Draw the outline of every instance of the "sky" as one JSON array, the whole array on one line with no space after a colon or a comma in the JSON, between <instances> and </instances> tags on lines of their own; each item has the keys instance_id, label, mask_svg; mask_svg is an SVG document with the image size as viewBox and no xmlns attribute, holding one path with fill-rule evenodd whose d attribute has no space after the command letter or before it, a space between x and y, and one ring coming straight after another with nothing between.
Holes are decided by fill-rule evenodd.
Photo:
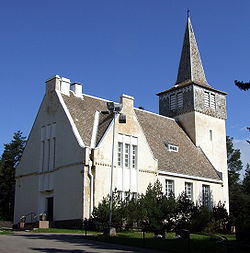
<instances>
[{"instance_id":1,"label":"sky","mask_svg":"<svg viewBox=\"0 0 250 253\"><path fill-rule=\"evenodd\" d=\"M0 78L2 94L0 101L0 113L1 117L0 132L0 155L3 150L3 144L11 141L14 132L21 130L24 136L28 136L45 92L45 81L56 74L68 78L73 82L79 82L83 84L84 93L119 102L120 95L124 93L135 97L135 107L143 106L146 110L158 113L158 98L155 94L169 88L175 83L186 23L187 11L189 7L192 23L198 44L207 80L214 88L227 92L227 135L234 137L235 147L241 149L243 163L250 162L250 146L245 140L250 138L250 134L245 127L250 125L250 91L246 92L239 90L234 84L234 80L249 81L250 37L250 0L213 0L207 1L191 0L41 0L10 0L1 2L0 15Z\"/></svg>"}]
</instances>

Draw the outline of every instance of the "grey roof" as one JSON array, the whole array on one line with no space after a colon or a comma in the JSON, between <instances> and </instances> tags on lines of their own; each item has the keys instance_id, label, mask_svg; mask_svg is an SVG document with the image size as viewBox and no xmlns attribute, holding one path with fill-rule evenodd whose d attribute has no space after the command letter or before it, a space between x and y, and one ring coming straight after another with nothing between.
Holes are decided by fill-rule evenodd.
<instances>
[{"instance_id":1,"label":"grey roof","mask_svg":"<svg viewBox=\"0 0 250 253\"><path fill-rule=\"evenodd\" d=\"M220 178L217 173L217 172L200 148L196 147L188 136L175 120L162 116L137 109L135 109L136 114L139 121L142 127L147 140L156 159L158 159L158 169L163 171L176 173L193 176L215 179L219 180ZM178 152L170 152L166 146L168 144L170 144L178 146L179 150Z\"/></svg>"},{"instance_id":2,"label":"grey roof","mask_svg":"<svg viewBox=\"0 0 250 253\"><path fill-rule=\"evenodd\" d=\"M220 178L214 168L201 150L195 146L184 131L175 120L159 115L148 112L143 110L135 109L138 120L144 132L145 136L156 159L158 159L158 169L164 171L178 173L186 175L202 177L219 180ZM106 101L101 99L85 95L83 95L83 99L76 97L70 92L70 96L62 95L62 96L83 141L85 145L90 146L94 122L95 111L106 110ZM101 140L111 122L112 118L111 115L104 115L100 114L96 145ZM165 144L172 144L179 147L179 152L169 152Z\"/></svg>"},{"instance_id":3,"label":"grey roof","mask_svg":"<svg viewBox=\"0 0 250 253\"><path fill-rule=\"evenodd\" d=\"M67 107L83 141L86 146L90 146L95 116L95 112L98 111L106 110L106 101L104 100L85 95L83 95L83 99L74 96L72 92L70 92L70 96L65 95L61 94ZM98 130L97 137L97 141L100 141L101 135L102 137L106 130L105 125L105 119L107 117L100 117L99 125Z\"/></svg>"},{"instance_id":4,"label":"grey roof","mask_svg":"<svg viewBox=\"0 0 250 253\"><path fill-rule=\"evenodd\" d=\"M203 68L197 43L195 37L191 22L190 17L188 17L187 20L186 28L184 38L182 50L178 71L176 84L180 85L188 81L207 87L211 86L207 82Z\"/></svg>"}]
</instances>

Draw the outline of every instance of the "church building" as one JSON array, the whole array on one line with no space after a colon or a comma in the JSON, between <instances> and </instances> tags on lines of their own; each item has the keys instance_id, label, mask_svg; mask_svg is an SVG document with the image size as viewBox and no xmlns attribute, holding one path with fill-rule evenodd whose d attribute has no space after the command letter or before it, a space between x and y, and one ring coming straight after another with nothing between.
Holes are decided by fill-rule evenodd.
<instances>
[{"instance_id":1,"label":"church building","mask_svg":"<svg viewBox=\"0 0 250 253\"><path fill-rule=\"evenodd\" d=\"M21 216L31 214L46 213L48 221L53 221L53 226L60 227L80 227L84 218L89 218L94 208L110 191L112 180L112 190L117 189L121 198L128 196L134 197L139 193L145 193L148 185L159 179L163 187L163 191L168 195L172 193L177 197L183 192L194 202L209 206L215 205L220 201L229 210L226 142L225 122L226 118L226 105L225 92L213 88L206 79L190 18L188 16L176 83L169 88L157 94L159 98L159 114L140 109L134 107L134 97L122 94L119 103L84 94L82 85L78 83L73 83L67 78L55 76L46 81L46 91L29 136L27 144L20 162L16 170L16 187L14 224L18 223ZM26 222L33 222L32 218Z\"/></svg>"}]
</instances>

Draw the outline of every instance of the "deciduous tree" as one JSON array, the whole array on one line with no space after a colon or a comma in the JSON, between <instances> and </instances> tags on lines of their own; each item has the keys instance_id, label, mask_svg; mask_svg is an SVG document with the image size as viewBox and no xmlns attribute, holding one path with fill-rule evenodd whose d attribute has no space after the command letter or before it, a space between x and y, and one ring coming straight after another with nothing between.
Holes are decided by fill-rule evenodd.
<instances>
[{"instance_id":1,"label":"deciduous tree","mask_svg":"<svg viewBox=\"0 0 250 253\"><path fill-rule=\"evenodd\" d=\"M15 170L21 158L26 142L26 138L22 136L22 132L18 131L19 132L14 133L13 140L9 143L4 145L4 150L0 160L0 218L7 220L13 220L14 210L15 183Z\"/></svg>"}]
</instances>

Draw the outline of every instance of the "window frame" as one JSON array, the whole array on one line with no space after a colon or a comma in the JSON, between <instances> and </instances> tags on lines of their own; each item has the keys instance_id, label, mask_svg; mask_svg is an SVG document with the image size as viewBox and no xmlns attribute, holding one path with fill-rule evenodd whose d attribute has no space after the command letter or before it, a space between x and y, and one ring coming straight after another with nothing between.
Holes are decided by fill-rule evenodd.
<instances>
[{"instance_id":1,"label":"window frame","mask_svg":"<svg viewBox=\"0 0 250 253\"><path fill-rule=\"evenodd\" d=\"M175 195L175 185L174 180L170 179L165 179L165 192L167 197L169 197L171 196L172 193L174 197ZM169 192L169 186L172 185L171 188L172 188Z\"/></svg>"},{"instance_id":2,"label":"window frame","mask_svg":"<svg viewBox=\"0 0 250 253\"><path fill-rule=\"evenodd\" d=\"M203 206L205 206L209 207L211 203L210 196L211 196L210 185L202 184L202 202Z\"/></svg>"},{"instance_id":3,"label":"window frame","mask_svg":"<svg viewBox=\"0 0 250 253\"><path fill-rule=\"evenodd\" d=\"M192 201L193 201L193 183L189 182L185 182L185 193L188 199ZM191 186L189 190L188 187L190 186ZM189 192L190 190L190 194Z\"/></svg>"}]
</instances>

